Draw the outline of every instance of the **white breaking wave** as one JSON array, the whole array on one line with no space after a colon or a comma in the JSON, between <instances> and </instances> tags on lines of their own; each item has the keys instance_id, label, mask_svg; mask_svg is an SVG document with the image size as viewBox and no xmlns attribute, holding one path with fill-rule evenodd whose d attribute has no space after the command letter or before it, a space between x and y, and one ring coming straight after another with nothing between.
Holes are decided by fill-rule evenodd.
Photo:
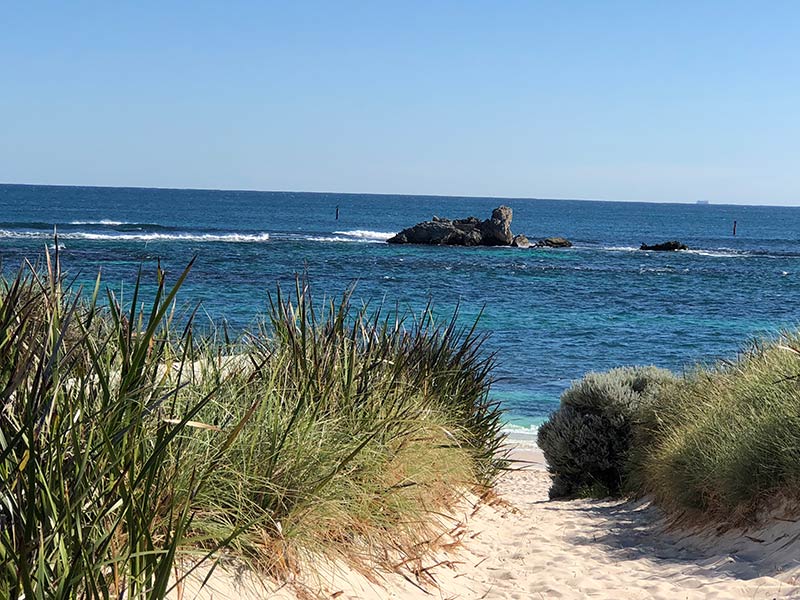
<instances>
[{"instance_id":1,"label":"white breaking wave","mask_svg":"<svg viewBox=\"0 0 800 600\"><path fill-rule=\"evenodd\" d=\"M348 231L334 231L333 234L341 236L346 236L360 240L367 241L385 241L394 236L396 234L392 232L385 232L366 230L350 230Z\"/></svg>"},{"instance_id":2,"label":"white breaking wave","mask_svg":"<svg viewBox=\"0 0 800 600\"><path fill-rule=\"evenodd\" d=\"M71 221L70 224L73 225L94 225L115 226L131 224L127 222L104 219L96 221Z\"/></svg>"},{"instance_id":3,"label":"white breaking wave","mask_svg":"<svg viewBox=\"0 0 800 600\"><path fill-rule=\"evenodd\" d=\"M601 249L608 251L617 251L622 252L622 251L626 252L633 251L637 251L641 250L637 247L616 246L612 246L610 247L604 247Z\"/></svg>"},{"instance_id":4,"label":"white breaking wave","mask_svg":"<svg viewBox=\"0 0 800 600\"><path fill-rule=\"evenodd\" d=\"M537 448L538 425L523 426L507 423L502 426L502 432L506 434L508 442L515 446L524 447Z\"/></svg>"},{"instance_id":5,"label":"white breaking wave","mask_svg":"<svg viewBox=\"0 0 800 600\"><path fill-rule=\"evenodd\" d=\"M732 258L750 256L748 252L743 252L730 249L719 249L714 250L693 249L676 251L673 253L677 255L684 254L689 254L710 257ZM611 246L601 248L606 251L625 252L656 252L654 251L642 251L639 247L617 246ZM666 252L665 255L673 254L670 252Z\"/></svg>"},{"instance_id":6,"label":"white breaking wave","mask_svg":"<svg viewBox=\"0 0 800 600\"><path fill-rule=\"evenodd\" d=\"M323 242L352 242L359 241L352 238L349 238L337 236L333 237L329 236L311 236L304 238L306 241Z\"/></svg>"},{"instance_id":7,"label":"white breaking wave","mask_svg":"<svg viewBox=\"0 0 800 600\"><path fill-rule=\"evenodd\" d=\"M709 250L691 249L682 251L683 253L709 257L730 258L738 258L750 256L748 253L729 250Z\"/></svg>"},{"instance_id":8,"label":"white breaking wave","mask_svg":"<svg viewBox=\"0 0 800 600\"><path fill-rule=\"evenodd\" d=\"M204 242L258 243L269 241L269 234L265 232L256 234L240 234L236 233L224 234L202 234L180 233L169 234L161 233L126 233L112 234L81 232L67 232L59 234L59 240L127 241L171 241ZM23 238L27 239L36 238L50 238L53 234L41 232L18 231L0 230L0 238Z\"/></svg>"},{"instance_id":9,"label":"white breaking wave","mask_svg":"<svg viewBox=\"0 0 800 600\"><path fill-rule=\"evenodd\" d=\"M332 235L307 235L302 237L305 241L322 242L338 242L361 243L383 243L391 237L395 235L394 233L365 230L350 230L346 231L334 231Z\"/></svg>"},{"instance_id":10,"label":"white breaking wave","mask_svg":"<svg viewBox=\"0 0 800 600\"><path fill-rule=\"evenodd\" d=\"M667 274L684 273L682 274L691 273L689 268L678 269L671 267L664 267L662 268L639 268L639 274L655 274L659 275L663 274Z\"/></svg>"}]
</instances>

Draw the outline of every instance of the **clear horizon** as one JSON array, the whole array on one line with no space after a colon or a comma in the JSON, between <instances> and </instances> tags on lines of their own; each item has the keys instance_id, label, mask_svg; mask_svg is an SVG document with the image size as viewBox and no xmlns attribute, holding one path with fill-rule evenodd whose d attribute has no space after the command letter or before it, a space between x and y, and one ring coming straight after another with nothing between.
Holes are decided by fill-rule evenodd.
<instances>
[{"instance_id":1,"label":"clear horizon","mask_svg":"<svg viewBox=\"0 0 800 600\"><path fill-rule=\"evenodd\" d=\"M5 30L0 43L0 75L5 83L0 105L5 121L0 143L0 180L14 184L242 190L284 190L346 193L663 202L792 206L800 204L798 82L800 4L778 2L762 7L743 2L678 2L662 6L623 1L605 4L578 2L566 4L468 2L377 4L308 2L300 4L196 3L186 8L145 2L134 6L107 6L84 2L0 8Z\"/></svg>"},{"instance_id":2,"label":"clear horizon","mask_svg":"<svg viewBox=\"0 0 800 600\"><path fill-rule=\"evenodd\" d=\"M59 187L73 188L136 189L225 192L292 194L309 194L330 195L339 194L345 196L392 196L434 198L455 198L532 201L597 202L641 203L658 204L706 204L720 206L769 206L791 208L800 208L800 204L796 205L784 204L757 204L704 201L700 199L693 201L673 201L600 198L569 198L484 195L456 194L406 193L378 192L364 192L325 190L278 190L235 188L170 187L159 186L125 185L68 184L52 183L0 182L0 186Z\"/></svg>"}]
</instances>

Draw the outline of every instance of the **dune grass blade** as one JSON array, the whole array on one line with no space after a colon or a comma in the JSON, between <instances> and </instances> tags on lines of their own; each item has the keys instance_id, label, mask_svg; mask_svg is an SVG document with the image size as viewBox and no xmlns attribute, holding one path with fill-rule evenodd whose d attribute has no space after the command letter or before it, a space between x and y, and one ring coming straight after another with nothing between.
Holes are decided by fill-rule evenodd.
<instances>
[{"instance_id":1,"label":"dune grass blade","mask_svg":"<svg viewBox=\"0 0 800 600\"><path fill-rule=\"evenodd\" d=\"M186 422L204 406L199 400L177 424L158 423L156 412L172 391L161 373L175 343L163 319L178 287L166 290L162 279L144 330L136 330L112 304L109 318L99 318L98 297L99 279L91 298L86 304L79 292L64 290L59 259L56 254L43 278L36 270L20 271L12 282L4 284L0 299L1 379L3 393L0 438L0 598L52 598L161 597L191 517L191 496L177 494L170 473L177 460L175 439L186 429Z\"/></svg>"}]
</instances>

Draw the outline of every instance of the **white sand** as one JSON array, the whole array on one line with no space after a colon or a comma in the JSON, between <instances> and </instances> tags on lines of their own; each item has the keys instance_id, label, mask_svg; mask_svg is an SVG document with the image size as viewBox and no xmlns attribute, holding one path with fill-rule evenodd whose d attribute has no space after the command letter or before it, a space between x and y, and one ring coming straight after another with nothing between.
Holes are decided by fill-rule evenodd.
<instances>
[{"instance_id":1,"label":"white sand","mask_svg":"<svg viewBox=\"0 0 800 600\"><path fill-rule=\"evenodd\" d=\"M497 492L509 506L480 506L475 514L467 505L457 517L467 525L456 533L462 543L422 565L413 565L398 572L367 577L346 569L325 569L317 578L308 578L281 589L263 585L247 575L236 584L232 576L216 572L210 586L199 595L186 588L183 598L305 600L307 592L316 592L320 597L343 600L418 599L545 599L558 598L667 599L800 598L800 523L796 520L772 520L770 525L757 531L732 531L720 537L711 532L704 535L665 530L659 511L643 502L591 501L550 502L547 498L549 483L540 451L517 451L515 458L529 461L526 470L510 473L501 479Z\"/></svg>"}]
</instances>

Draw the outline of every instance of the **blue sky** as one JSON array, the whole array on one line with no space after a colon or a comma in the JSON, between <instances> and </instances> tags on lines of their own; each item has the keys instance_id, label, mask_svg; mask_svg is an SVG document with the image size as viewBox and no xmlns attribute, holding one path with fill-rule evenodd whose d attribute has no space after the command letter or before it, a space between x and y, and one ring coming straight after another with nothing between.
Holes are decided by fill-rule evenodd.
<instances>
[{"instance_id":1,"label":"blue sky","mask_svg":"<svg viewBox=\"0 0 800 600\"><path fill-rule=\"evenodd\" d=\"M0 2L0 182L499 196L773 204L800 204L800 3L792 2L222 2Z\"/></svg>"}]
</instances>

